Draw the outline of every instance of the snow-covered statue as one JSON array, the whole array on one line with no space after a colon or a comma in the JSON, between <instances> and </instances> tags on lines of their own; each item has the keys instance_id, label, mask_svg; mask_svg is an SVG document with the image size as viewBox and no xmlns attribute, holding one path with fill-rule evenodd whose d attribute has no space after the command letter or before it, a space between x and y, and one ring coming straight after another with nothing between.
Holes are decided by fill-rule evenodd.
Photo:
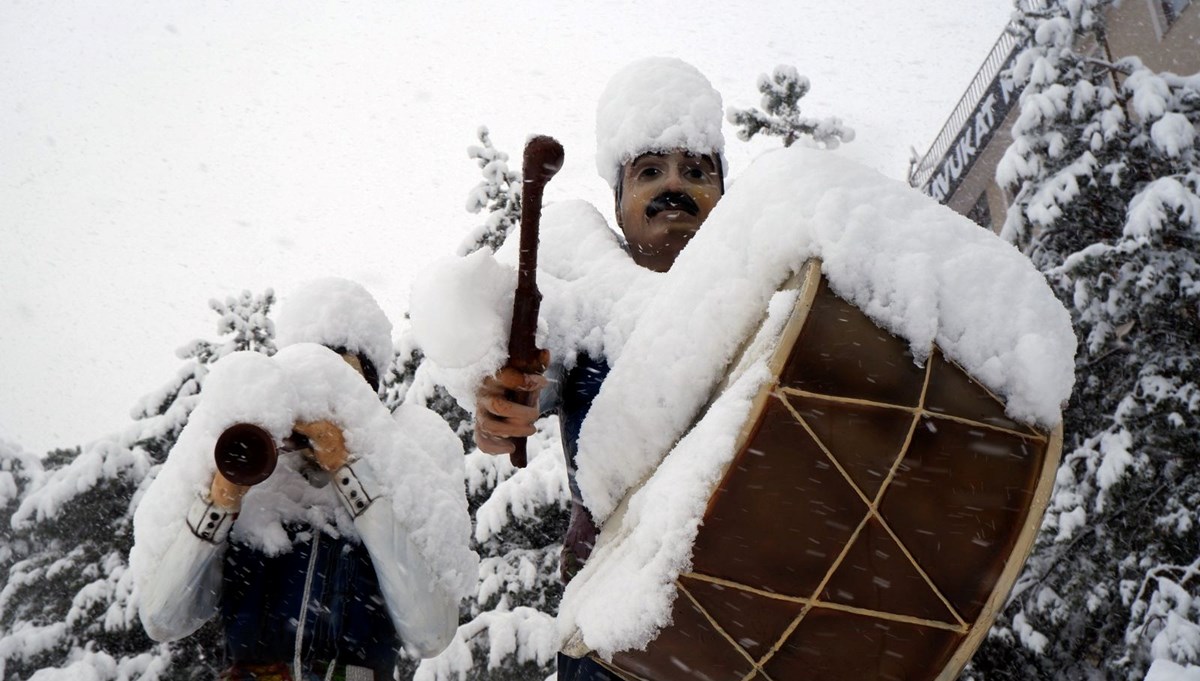
<instances>
[{"instance_id":1,"label":"snow-covered statue","mask_svg":"<svg viewBox=\"0 0 1200 681\"><path fill-rule=\"evenodd\" d=\"M214 364L186 427L134 513L135 542L130 556L142 624L152 639L169 642L189 635L214 616L222 619L227 667L221 679L391 679L401 647L420 657L437 654L449 643L457 626L459 600L474 584L478 558L468 549L470 523L464 494L461 444L441 418L421 407L402 407L393 417L378 399L378 377L387 371L392 358L391 324L370 294L358 284L339 278L311 281L285 300L277 324L278 353L271 357L251 352L232 353ZM216 460L215 453L228 448L229 433L261 432L261 447L278 456L257 485ZM264 455L252 438L235 445L246 450L244 460Z\"/></svg>"},{"instance_id":2,"label":"snow-covered statue","mask_svg":"<svg viewBox=\"0 0 1200 681\"><path fill-rule=\"evenodd\" d=\"M483 451L502 454L550 408L560 415L574 506L563 555L567 585L558 613L560 679L955 678L986 633L1033 543L1061 449L1061 406L1071 391L1075 342L1067 313L1031 262L999 238L903 184L828 151L794 146L762 155L724 190L720 98L696 70L674 59L638 61L614 77L598 109L598 168L614 189L619 237L593 207L577 201L547 205L542 216L538 282L544 296L538 342L555 362L545 378L505 366L506 319L513 275L503 253L473 255L445 265L413 289L412 319L418 341L454 396L477 410L476 440ZM541 393L540 408L523 406L531 393ZM464 310L452 323L446 308Z\"/></svg>"},{"instance_id":3,"label":"snow-covered statue","mask_svg":"<svg viewBox=\"0 0 1200 681\"><path fill-rule=\"evenodd\" d=\"M705 76L694 67L676 58L647 58L628 65L611 79L600 99L597 111L597 169L613 190L616 221L624 237L622 256L638 267L654 272L667 272L720 199L724 189L723 168L722 99ZM527 402L540 405L529 408L511 394L543 391L547 384L545 378L506 367L484 381L476 398L475 442L487 454L508 454L514 449L510 438L534 433L533 422L542 414L557 410L562 424L563 442L572 493L572 515L563 550L563 577L569 580L591 553L597 530L581 498L574 474L579 429L610 368L604 353L581 353L571 358L570 366L558 362L552 371L553 389ZM588 658L576 660L560 655L559 679L616 679Z\"/></svg>"}]
</instances>

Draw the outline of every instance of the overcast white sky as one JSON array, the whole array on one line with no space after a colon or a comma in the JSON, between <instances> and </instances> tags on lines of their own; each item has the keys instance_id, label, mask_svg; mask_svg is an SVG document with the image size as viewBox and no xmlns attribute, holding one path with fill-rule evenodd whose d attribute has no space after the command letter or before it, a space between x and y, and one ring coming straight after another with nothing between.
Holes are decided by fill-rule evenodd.
<instances>
[{"instance_id":1,"label":"overcast white sky","mask_svg":"<svg viewBox=\"0 0 1200 681\"><path fill-rule=\"evenodd\" d=\"M1012 8L1009 0L762 0L753 3L679 2L261 2L177 1L45 2L0 0L0 438L36 451L78 445L125 428L135 400L169 380L180 363L173 350L196 337L214 338L216 318L206 301L271 286L283 297L294 284L314 276L341 275L366 284L395 320L404 312L413 273L453 249L478 218L464 211L466 193L480 178L465 152L480 124L489 125L497 145L518 160L524 137L537 133L556 135L566 147L566 166L547 188L547 200L583 197L610 213L611 196L594 169L595 100L612 72L634 59L655 54L682 57L706 73L730 106L757 106L756 76L780 63L794 64L814 85L802 108L809 116L837 115L857 131L857 140L836 151L901 179L913 146L923 153L1003 28ZM778 142L741 143L727 127L728 156L734 177L760 151Z\"/></svg>"}]
</instances>

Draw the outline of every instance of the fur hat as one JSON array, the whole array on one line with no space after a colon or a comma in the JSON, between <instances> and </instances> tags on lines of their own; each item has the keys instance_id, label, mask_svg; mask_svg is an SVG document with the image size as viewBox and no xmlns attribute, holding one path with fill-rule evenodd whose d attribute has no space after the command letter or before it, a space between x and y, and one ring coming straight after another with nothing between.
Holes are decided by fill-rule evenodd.
<instances>
[{"instance_id":1,"label":"fur hat","mask_svg":"<svg viewBox=\"0 0 1200 681\"><path fill-rule=\"evenodd\" d=\"M394 354L391 336L392 324L371 294L358 283L346 279L330 277L307 282L284 299L275 325L277 345L281 348L298 343L312 342L358 355L372 364L372 368L363 367L369 379L373 368L377 380L389 370Z\"/></svg>"},{"instance_id":2,"label":"fur hat","mask_svg":"<svg viewBox=\"0 0 1200 681\"><path fill-rule=\"evenodd\" d=\"M599 101L596 128L597 147L596 160L598 171L614 190L618 187L623 166L642 154L649 152L668 152L682 148L695 154L712 155L719 168L726 167L723 157L724 139L722 132L723 117L721 96L702 73L690 64L674 58L653 57L637 61L625 67L610 80Z\"/></svg>"}]
</instances>

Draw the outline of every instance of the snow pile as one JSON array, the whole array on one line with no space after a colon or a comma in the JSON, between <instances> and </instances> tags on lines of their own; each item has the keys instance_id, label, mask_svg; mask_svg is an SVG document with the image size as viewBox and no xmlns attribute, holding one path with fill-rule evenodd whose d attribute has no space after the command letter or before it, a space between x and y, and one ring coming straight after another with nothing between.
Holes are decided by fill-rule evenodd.
<instances>
[{"instance_id":1,"label":"snow pile","mask_svg":"<svg viewBox=\"0 0 1200 681\"><path fill-rule=\"evenodd\" d=\"M615 190L623 165L646 152L685 149L697 154L722 155L724 140L721 130L723 118L721 97L704 75L688 63L673 58L657 57L640 60L627 66L613 77L600 97L597 113L596 135L597 139L596 164L600 174Z\"/></svg>"},{"instance_id":2,"label":"snow pile","mask_svg":"<svg viewBox=\"0 0 1200 681\"><path fill-rule=\"evenodd\" d=\"M331 347L341 347L356 353L362 353L371 361L380 377L385 375L392 362L391 323L374 298L358 283L345 279L330 277L306 282L283 300L276 324L278 347L301 343L314 343Z\"/></svg>"},{"instance_id":3,"label":"snow pile","mask_svg":"<svg viewBox=\"0 0 1200 681\"><path fill-rule=\"evenodd\" d=\"M409 310L412 333L418 345L435 364L449 368L462 368L477 364L500 366L506 357L506 340L511 322L513 295L516 279L516 271L497 262L486 248L463 257L446 257L435 262L418 276L412 287Z\"/></svg>"},{"instance_id":4,"label":"snow pile","mask_svg":"<svg viewBox=\"0 0 1200 681\"><path fill-rule=\"evenodd\" d=\"M663 275L635 265L598 211L584 201L568 201L545 205L541 220L538 283L542 296L537 344L549 350L553 361L570 370L579 352L616 361L648 300L655 295ZM502 366L506 359L517 261L516 239L510 239L494 257L483 249L463 258L449 258L434 264L416 279L409 306L415 344L426 353L425 376L443 385L468 411L474 411L474 390L482 379Z\"/></svg>"},{"instance_id":5,"label":"snow pile","mask_svg":"<svg viewBox=\"0 0 1200 681\"><path fill-rule=\"evenodd\" d=\"M216 468L212 457L216 440L225 429L237 423L253 423L269 431L279 445L298 421L333 420L343 431L348 452L365 463L382 489L387 490L398 522L404 526L442 584L455 595L467 594L474 585L477 558L468 548L470 525L463 488L461 445L440 417L411 406L393 418L361 376L334 352L320 345L303 343L285 348L271 358L252 352L233 353L214 364L206 383L203 396L155 480L134 513L135 542L129 564L140 582L158 563L176 535L185 531L185 513L197 495L207 493ZM231 537L271 555L292 550L286 527L298 523L338 536L357 537L352 520L342 507L332 486L314 487L301 473L303 462L300 456L281 453L275 473L247 493Z\"/></svg>"},{"instance_id":6,"label":"snow pile","mask_svg":"<svg viewBox=\"0 0 1200 681\"><path fill-rule=\"evenodd\" d=\"M1165 659L1159 659L1152 664L1144 681L1200 681L1200 667L1191 665L1184 666Z\"/></svg>"}]
</instances>

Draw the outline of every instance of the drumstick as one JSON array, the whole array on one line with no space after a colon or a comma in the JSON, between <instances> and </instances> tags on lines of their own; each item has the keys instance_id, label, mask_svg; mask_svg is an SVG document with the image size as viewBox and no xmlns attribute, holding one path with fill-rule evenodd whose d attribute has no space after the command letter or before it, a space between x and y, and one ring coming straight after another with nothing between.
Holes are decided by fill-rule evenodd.
<instances>
[{"instance_id":1,"label":"drumstick","mask_svg":"<svg viewBox=\"0 0 1200 681\"><path fill-rule=\"evenodd\" d=\"M541 352L536 346L536 330L541 298L536 282L538 235L544 185L562 168L564 156L563 146L550 136L535 136L526 143L523 159L523 180L520 228L518 280L514 298L512 324L510 333L508 365L524 373L540 373L546 369L541 362ZM527 464L526 437L514 438L515 450L510 456L511 463L520 469ZM517 396L521 402L528 401L526 395Z\"/></svg>"}]
</instances>

